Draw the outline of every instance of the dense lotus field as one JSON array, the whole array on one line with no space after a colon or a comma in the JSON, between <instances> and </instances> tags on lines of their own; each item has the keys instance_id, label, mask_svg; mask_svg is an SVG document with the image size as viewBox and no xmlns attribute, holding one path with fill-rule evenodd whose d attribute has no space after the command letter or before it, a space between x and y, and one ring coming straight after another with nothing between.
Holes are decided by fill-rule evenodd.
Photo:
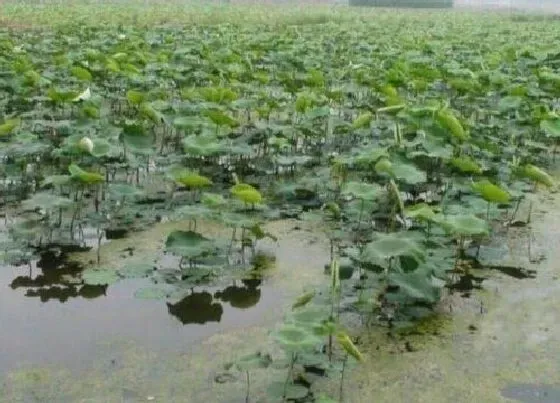
<instances>
[{"instance_id":1,"label":"dense lotus field","mask_svg":"<svg viewBox=\"0 0 560 403\"><path fill-rule=\"evenodd\" d=\"M312 399L308 385L292 376L298 367L319 367L326 371L343 372L348 359L360 361L364 358L342 323L346 311L361 315L363 325L399 329L431 314L445 289L454 289L472 270L495 266L503 253L497 234L529 223L534 194L556 187L549 172L560 138L560 67L559 26L555 19L522 15L488 15L435 12L350 11L342 8L290 11L273 8L229 8L214 15L196 9L199 21L183 8L133 10L117 6L94 14L89 7L40 10L12 5L0 34L0 197L4 219L0 254L7 265L27 265L47 249L98 248L104 240L142 230L163 221L185 221L185 227L166 234L165 251L177 257L176 266L160 268L139 260L117 270L102 262L101 252L80 271L61 280L100 287L137 277L148 278L154 285L137 290L137 298L174 299L196 284L210 284L224 274L259 278L259 263L268 259L259 252L259 241L277 238L265 228L268 222L286 218L310 221L330 242L329 286L303 293L274 337L289 357L282 365L259 353L232 364L247 375L258 368L285 365L287 377L270 386L270 394L281 400ZM210 224L221 230L206 231Z\"/></svg>"}]
</instances>

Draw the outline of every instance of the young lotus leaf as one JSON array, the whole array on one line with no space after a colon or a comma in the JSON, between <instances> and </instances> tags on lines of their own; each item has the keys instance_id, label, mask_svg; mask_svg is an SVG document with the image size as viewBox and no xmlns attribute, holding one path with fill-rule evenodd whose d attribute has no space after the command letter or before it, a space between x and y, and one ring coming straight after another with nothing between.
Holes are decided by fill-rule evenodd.
<instances>
[{"instance_id":1,"label":"young lotus leaf","mask_svg":"<svg viewBox=\"0 0 560 403\"><path fill-rule=\"evenodd\" d=\"M410 258L418 264L425 260L425 252L416 241L405 236L397 234L380 234L377 235L377 239L367 244L361 254L360 260L366 262L371 261L375 262L381 259L386 260L397 257L405 257Z\"/></svg>"},{"instance_id":2,"label":"young lotus leaf","mask_svg":"<svg viewBox=\"0 0 560 403\"><path fill-rule=\"evenodd\" d=\"M546 172L540 168L531 164L527 164L522 168L520 172L522 176L526 177L535 183L542 184L548 187L552 187L554 184L552 177Z\"/></svg>"},{"instance_id":3,"label":"young lotus leaf","mask_svg":"<svg viewBox=\"0 0 560 403\"><path fill-rule=\"evenodd\" d=\"M489 227L486 221L473 215L465 215L459 214L457 215L449 215L445 217L438 217L437 222L445 228L449 232L457 236L468 236L489 235Z\"/></svg>"},{"instance_id":4,"label":"young lotus leaf","mask_svg":"<svg viewBox=\"0 0 560 403\"><path fill-rule=\"evenodd\" d=\"M456 168L460 171L464 173L481 174L482 170L481 166L470 156L466 155L462 155L462 156L454 158L450 161L451 165Z\"/></svg>"},{"instance_id":5,"label":"young lotus leaf","mask_svg":"<svg viewBox=\"0 0 560 403\"><path fill-rule=\"evenodd\" d=\"M257 190L253 189L250 189L246 190L240 190L232 193L239 200L245 203L250 204L257 204L261 203L262 199L262 195Z\"/></svg>"},{"instance_id":6,"label":"young lotus leaf","mask_svg":"<svg viewBox=\"0 0 560 403\"><path fill-rule=\"evenodd\" d=\"M435 218L436 214L430 206L425 203L419 203L406 208L405 212L408 217L420 220L421 221L431 221Z\"/></svg>"},{"instance_id":7,"label":"young lotus leaf","mask_svg":"<svg viewBox=\"0 0 560 403\"><path fill-rule=\"evenodd\" d=\"M130 90L126 92L126 97L129 103L132 105L138 106L144 102L145 102L146 98L146 94L140 91L134 90Z\"/></svg>"},{"instance_id":8,"label":"young lotus leaf","mask_svg":"<svg viewBox=\"0 0 560 403\"><path fill-rule=\"evenodd\" d=\"M98 184L104 182L104 176L98 173L90 172L85 171L75 164L71 164L68 169L71 175L72 179L79 182L83 184L90 185Z\"/></svg>"},{"instance_id":9,"label":"young lotus leaf","mask_svg":"<svg viewBox=\"0 0 560 403\"><path fill-rule=\"evenodd\" d=\"M275 334L276 339L287 352L300 352L312 349L322 342L321 340L304 327L297 326L293 324L284 324Z\"/></svg>"},{"instance_id":10,"label":"young lotus leaf","mask_svg":"<svg viewBox=\"0 0 560 403\"><path fill-rule=\"evenodd\" d=\"M306 293L297 298L293 305L292 304L292 309L296 309L304 306L308 304L313 298L316 294L315 291L310 291Z\"/></svg>"},{"instance_id":11,"label":"young lotus leaf","mask_svg":"<svg viewBox=\"0 0 560 403\"><path fill-rule=\"evenodd\" d=\"M8 119L3 122L5 123L0 124L0 137L8 136L10 134L20 125L21 121L18 117L14 119Z\"/></svg>"},{"instance_id":12,"label":"young lotus leaf","mask_svg":"<svg viewBox=\"0 0 560 403\"><path fill-rule=\"evenodd\" d=\"M195 172L190 172L180 172L175 178L176 182L193 189L197 189L205 187L212 185L212 181L210 179Z\"/></svg>"},{"instance_id":13,"label":"young lotus leaf","mask_svg":"<svg viewBox=\"0 0 560 403\"><path fill-rule=\"evenodd\" d=\"M92 76L90 72L86 69L82 67L76 66L71 69L71 73L72 75L80 80L85 81L92 81Z\"/></svg>"},{"instance_id":14,"label":"young lotus leaf","mask_svg":"<svg viewBox=\"0 0 560 403\"><path fill-rule=\"evenodd\" d=\"M119 279L116 271L107 269L97 269L93 268L82 271L82 279L85 284L92 285L110 285L116 283Z\"/></svg>"},{"instance_id":15,"label":"young lotus leaf","mask_svg":"<svg viewBox=\"0 0 560 403\"><path fill-rule=\"evenodd\" d=\"M207 238L196 232L192 231L184 231L178 230L173 232L167 237L165 245L166 250L181 256L188 257L197 257L209 253L213 248L212 242Z\"/></svg>"},{"instance_id":16,"label":"young lotus leaf","mask_svg":"<svg viewBox=\"0 0 560 403\"><path fill-rule=\"evenodd\" d=\"M233 118L229 116L220 110L214 109L206 110L205 114L212 122L219 126L227 126L233 128L239 126L239 122Z\"/></svg>"},{"instance_id":17,"label":"young lotus leaf","mask_svg":"<svg viewBox=\"0 0 560 403\"><path fill-rule=\"evenodd\" d=\"M554 138L560 138L560 118L554 118L556 119L552 119L542 120L540 124L540 129L544 131L547 137Z\"/></svg>"},{"instance_id":18,"label":"young lotus leaf","mask_svg":"<svg viewBox=\"0 0 560 403\"><path fill-rule=\"evenodd\" d=\"M484 200L491 203L500 203L504 204L510 201L510 194L503 189L487 180L481 180L483 181L476 182L472 184L473 189L481 195Z\"/></svg>"},{"instance_id":19,"label":"young lotus leaf","mask_svg":"<svg viewBox=\"0 0 560 403\"><path fill-rule=\"evenodd\" d=\"M355 345L347 334L342 332L336 335L337 340L346 353L354 358L358 361L361 362L365 361L364 357L359 350Z\"/></svg>"},{"instance_id":20,"label":"young lotus leaf","mask_svg":"<svg viewBox=\"0 0 560 403\"><path fill-rule=\"evenodd\" d=\"M358 129L365 128L369 126L373 118L373 114L370 112L366 112L362 114L361 114L353 121L352 126L353 129Z\"/></svg>"},{"instance_id":21,"label":"young lotus leaf","mask_svg":"<svg viewBox=\"0 0 560 403\"><path fill-rule=\"evenodd\" d=\"M363 200L367 200L371 201L376 199L380 195L381 191L381 187L376 184L371 184L363 182L348 182L343 189L342 192L343 195L349 195L349 196Z\"/></svg>"},{"instance_id":22,"label":"young lotus leaf","mask_svg":"<svg viewBox=\"0 0 560 403\"><path fill-rule=\"evenodd\" d=\"M378 173L385 173L391 175L393 172L393 168L392 164L388 158L381 158L375 165L375 171Z\"/></svg>"},{"instance_id":23,"label":"young lotus leaf","mask_svg":"<svg viewBox=\"0 0 560 403\"><path fill-rule=\"evenodd\" d=\"M453 137L461 141L465 141L468 139L468 135L460 122L451 110L441 109L435 114L435 119L441 127L447 130L451 135Z\"/></svg>"}]
</instances>

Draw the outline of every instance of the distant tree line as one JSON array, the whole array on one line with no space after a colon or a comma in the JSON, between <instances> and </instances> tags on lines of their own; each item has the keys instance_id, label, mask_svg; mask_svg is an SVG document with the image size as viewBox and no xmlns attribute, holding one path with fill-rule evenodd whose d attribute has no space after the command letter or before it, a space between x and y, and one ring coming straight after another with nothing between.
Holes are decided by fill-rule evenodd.
<instances>
[{"instance_id":1,"label":"distant tree line","mask_svg":"<svg viewBox=\"0 0 560 403\"><path fill-rule=\"evenodd\" d=\"M349 4L352 6L360 6L383 7L390 7L413 8L449 8L453 7L454 0L349 0Z\"/></svg>"}]
</instances>

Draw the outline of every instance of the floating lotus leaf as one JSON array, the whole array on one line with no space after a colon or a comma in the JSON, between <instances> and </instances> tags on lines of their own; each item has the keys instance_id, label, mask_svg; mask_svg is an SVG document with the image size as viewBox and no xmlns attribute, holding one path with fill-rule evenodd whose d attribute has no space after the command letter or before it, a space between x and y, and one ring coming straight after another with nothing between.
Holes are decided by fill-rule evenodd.
<instances>
[{"instance_id":1,"label":"floating lotus leaf","mask_svg":"<svg viewBox=\"0 0 560 403\"><path fill-rule=\"evenodd\" d=\"M307 350L311 349L318 345L321 341L321 340L305 328L291 324L285 324L275 333L275 337L278 342L286 351L295 352Z\"/></svg>"},{"instance_id":2,"label":"floating lotus leaf","mask_svg":"<svg viewBox=\"0 0 560 403\"><path fill-rule=\"evenodd\" d=\"M262 354L261 352L257 352L252 354L246 355L236 360L235 363L236 367L241 371L248 371L254 369L259 369L268 368L272 362L272 357L268 354Z\"/></svg>"},{"instance_id":3,"label":"floating lotus leaf","mask_svg":"<svg viewBox=\"0 0 560 403\"><path fill-rule=\"evenodd\" d=\"M149 263L143 262L132 262L127 264L122 268L117 271L119 276L125 278L145 278L152 274L154 270L154 265Z\"/></svg>"},{"instance_id":4,"label":"floating lotus leaf","mask_svg":"<svg viewBox=\"0 0 560 403\"><path fill-rule=\"evenodd\" d=\"M309 389L302 385L298 384L294 384L290 383L286 386L284 381L275 381L268 386L267 391L267 395L274 401L280 402L281 401L298 401L305 398L309 393Z\"/></svg>"},{"instance_id":5,"label":"floating lotus leaf","mask_svg":"<svg viewBox=\"0 0 560 403\"><path fill-rule=\"evenodd\" d=\"M85 284L92 285L110 285L116 283L119 279L116 271L107 269L96 269L87 269L82 272L82 279Z\"/></svg>"},{"instance_id":6,"label":"floating lotus leaf","mask_svg":"<svg viewBox=\"0 0 560 403\"><path fill-rule=\"evenodd\" d=\"M197 232L191 231L184 231L178 230L173 232L167 237L165 245L166 250L170 251L179 255L187 257L195 257L203 255L211 251L213 248L212 242Z\"/></svg>"}]
</instances>

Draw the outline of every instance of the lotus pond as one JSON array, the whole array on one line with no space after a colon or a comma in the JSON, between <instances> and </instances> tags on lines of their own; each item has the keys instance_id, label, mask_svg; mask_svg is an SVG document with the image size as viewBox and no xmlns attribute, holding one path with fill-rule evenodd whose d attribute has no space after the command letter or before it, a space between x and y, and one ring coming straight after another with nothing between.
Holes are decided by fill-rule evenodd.
<instances>
[{"instance_id":1,"label":"lotus pond","mask_svg":"<svg viewBox=\"0 0 560 403\"><path fill-rule=\"evenodd\" d=\"M357 10L343 7L205 7L178 4L37 6L6 3L0 29L0 259L0 401L13 402L212 402L531 401L531 396L557 396L559 379L557 303L559 299L556 241L559 222L555 159L560 139L560 23L550 16L432 11Z\"/></svg>"}]
</instances>

